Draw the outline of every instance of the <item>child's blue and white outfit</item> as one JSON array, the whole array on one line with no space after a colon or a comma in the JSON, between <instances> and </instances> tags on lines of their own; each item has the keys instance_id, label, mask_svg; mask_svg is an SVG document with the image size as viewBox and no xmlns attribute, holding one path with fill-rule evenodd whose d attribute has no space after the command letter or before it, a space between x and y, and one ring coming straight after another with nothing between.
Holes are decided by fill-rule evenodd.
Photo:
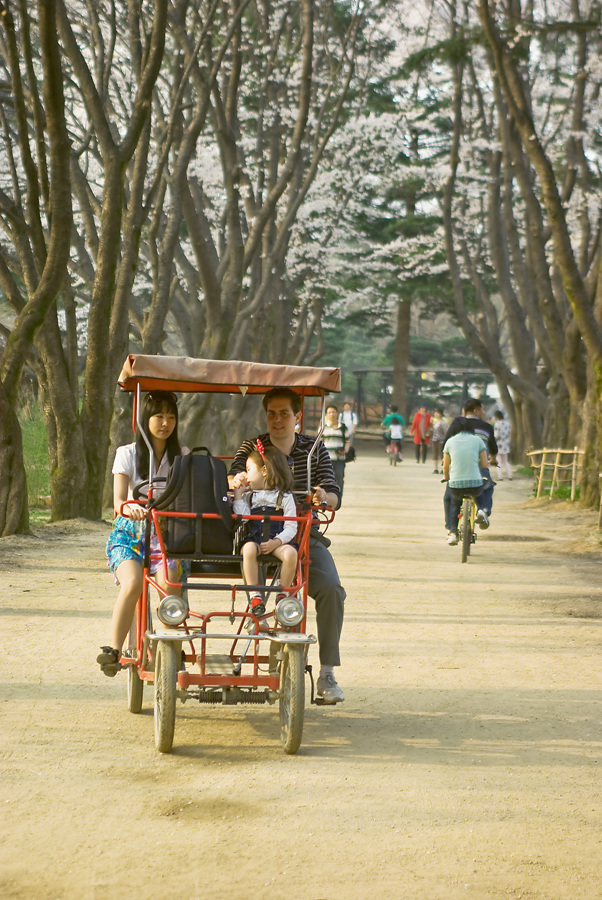
<instances>
[{"instance_id":1,"label":"child's blue and white outfit","mask_svg":"<svg viewBox=\"0 0 602 900\"><path fill-rule=\"evenodd\" d=\"M250 515L297 517L295 500L292 493L275 490L261 490L245 494L242 499L234 500L233 507L233 513L241 515ZM278 537L283 544L291 544L295 547L294 539L297 533L298 523L294 521L270 521L269 540ZM252 541L259 545L267 539L263 537L264 521L252 520L248 522L248 533L243 543Z\"/></svg>"},{"instance_id":2,"label":"child's blue and white outfit","mask_svg":"<svg viewBox=\"0 0 602 900\"><path fill-rule=\"evenodd\" d=\"M121 563L131 558L142 565L144 556L144 538L146 527L145 520L133 520L117 514L106 547L108 563L117 583L116 570ZM128 477L128 500L133 499L133 488L146 479L149 475L142 476L138 473L136 465L136 442L118 447L112 470L113 475L122 474ZM166 451L154 475L158 478L167 479L171 465ZM150 545L151 554L160 554L159 538L153 530ZM179 580L182 575L182 565L177 560L167 559L168 568L177 570ZM150 561L150 573L154 575L162 565L162 559L158 558ZM164 491L165 481L153 489L156 498Z\"/></svg>"}]
</instances>

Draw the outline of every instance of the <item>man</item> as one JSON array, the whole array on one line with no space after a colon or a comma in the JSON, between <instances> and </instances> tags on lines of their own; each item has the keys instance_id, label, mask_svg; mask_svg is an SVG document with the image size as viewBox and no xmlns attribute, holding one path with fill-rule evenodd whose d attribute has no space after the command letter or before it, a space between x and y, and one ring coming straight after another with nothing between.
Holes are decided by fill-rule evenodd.
<instances>
[{"instance_id":1,"label":"man","mask_svg":"<svg viewBox=\"0 0 602 900\"><path fill-rule=\"evenodd\" d=\"M493 430L493 426L485 420L485 412L481 400L475 398L467 400L463 409L463 416L456 417L451 423L446 436L446 441L463 430L463 420L467 421L469 430L478 436L484 441L488 454L490 465L496 465L498 449ZM492 512L492 506L494 485L490 477L489 467L484 467L481 474L487 478L487 482L479 499L482 509L486 515L486 520L479 521L480 528L485 529L489 527L489 518ZM448 484L444 496L445 525L448 535L453 529L450 514L451 495Z\"/></svg>"},{"instance_id":2,"label":"man","mask_svg":"<svg viewBox=\"0 0 602 900\"><path fill-rule=\"evenodd\" d=\"M462 418L459 423L460 431L446 441L443 453L443 475L450 495L449 508L449 530L447 541L448 545L456 545L458 541L458 518L463 498L467 493L474 497L479 508L475 519L480 526L485 528L488 518L482 507L483 483L482 469L487 467L487 453L483 439L472 432L468 418Z\"/></svg>"},{"instance_id":3,"label":"man","mask_svg":"<svg viewBox=\"0 0 602 900\"><path fill-rule=\"evenodd\" d=\"M461 420L464 416L468 421L470 430L484 440L488 452L489 466L497 466L498 446L494 434L494 427L485 419L485 412L482 401L475 398L466 401L463 411L463 417L456 417L451 424L446 435L446 440L462 430ZM483 508L489 517L491 515L494 485L490 478L489 467L483 470L482 474L487 477L488 483L485 487L481 500Z\"/></svg>"},{"instance_id":4,"label":"man","mask_svg":"<svg viewBox=\"0 0 602 900\"><path fill-rule=\"evenodd\" d=\"M310 538L310 559L308 593L315 601L320 661L320 672L317 684L317 693L327 705L344 701L344 695L334 676L334 667L340 665L339 644L343 621L345 592L341 585L334 561L316 526ZM296 490L304 491L307 487L307 460L315 439L295 431L301 419L301 397L289 388L275 388L263 396L268 432L258 436L264 445L272 444L284 453L293 469ZM324 444L320 441L311 459L311 477L312 502L318 507L324 503L336 510L340 504L340 489L335 479L331 461ZM229 472L229 478L245 470L247 456L255 447L255 441L245 441L237 452Z\"/></svg>"}]
</instances>

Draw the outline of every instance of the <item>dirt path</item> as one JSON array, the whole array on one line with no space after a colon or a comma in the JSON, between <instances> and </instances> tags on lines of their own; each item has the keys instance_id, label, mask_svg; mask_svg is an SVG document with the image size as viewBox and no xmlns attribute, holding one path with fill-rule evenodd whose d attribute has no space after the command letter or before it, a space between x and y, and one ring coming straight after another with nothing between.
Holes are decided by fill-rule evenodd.
<instances>
[{"instance_id":1,"label":"dirt path","mask_svg":"<svg viewBox=\"0 0 602 900\"><path fill-rule=\"evenodd\" d=\"M277 708L178 705L174 753L162 756L154 750L152 713L148 699L139 717L126 712L124 678L102 678L93 659L106 639L115 592L102 555L108 525L77 522L38 529L36 537L0 540L2 650L0 660L0 897L26 900L111 900L129 895L158 897L334 900L496 898L600 898L602 894L602 716L600 660L602 601L600 548L583 544L595 525L595 514L528 504L529 484L518 480L497 486L492 528L481 536L468 565L461 565L459 549L446 546L442 525L441 484L430 468L407 461L397 468L364 453L347 471L345 504L332 529L333 549L348 595L340 681L348 697L342 708L307 708L303 745L297 756L288 757L280 750Z\"/></svg>"}]
</instances>

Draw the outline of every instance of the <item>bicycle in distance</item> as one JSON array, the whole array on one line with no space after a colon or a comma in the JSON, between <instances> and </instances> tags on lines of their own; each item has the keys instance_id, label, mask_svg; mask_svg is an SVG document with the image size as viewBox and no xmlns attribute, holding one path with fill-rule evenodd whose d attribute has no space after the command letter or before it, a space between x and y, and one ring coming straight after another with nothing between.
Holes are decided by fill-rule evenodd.
<instances>
[{"instance_id":1,"label":"bicycle in distance","mask_svg":"<svg viewBox=\"0 0 602 900\"><path fill-rule=\"evenodd\" d=\"M396 466L398 462L403 462L402 449L402 439L392 439L387 446L386 451L389 457L390 465Z\"/></svg>"},{"instance_id":2,"label":"bicycle in distance","mask_svg":"<svg viewBox=\"0 0 602 900\"><path fill-rule=\"evenodd\" d=\"M459 543L461 550L461 562L466 563L470 554L472 545L476 543L477 535L476 526L487 528L489 524L487 515L484 511L478 508L477 501L478 495L473 488L468 488L462 494L458 517L457 534L457 539L448 543ZM487 479L483 477L483 485L487 484Z\"/></svg>"}]
</instances>

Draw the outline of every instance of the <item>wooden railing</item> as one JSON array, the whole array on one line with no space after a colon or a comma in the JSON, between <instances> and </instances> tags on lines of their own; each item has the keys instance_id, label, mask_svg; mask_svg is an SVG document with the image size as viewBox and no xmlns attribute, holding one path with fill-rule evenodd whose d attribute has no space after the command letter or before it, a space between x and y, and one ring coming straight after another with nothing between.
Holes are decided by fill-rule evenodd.
<instances>
[{"instance_id":1,"label":"wooden railing","mask_svg":"<svg viewBox=\"0 0 602 900\"><path fill-rule=\"evenodd\" d=\"M580 456L585 452L575 447L571 449L555 449L545 448L541 450L530 451L525 454L531 458L531 467L535 470L538 483L536 498L540 497L542 493L546 468L553 469L549 498L552 499L555 489L559 489L562 478L563 483L567 483L568 479L564 477L565 472L568 476L570 470L571 500L574 500L580 472ZM537 461L533 458L541 456L541 460ZM563 461L566 457L570 457L567 463Z\"/></svg>"}]
</instances>

